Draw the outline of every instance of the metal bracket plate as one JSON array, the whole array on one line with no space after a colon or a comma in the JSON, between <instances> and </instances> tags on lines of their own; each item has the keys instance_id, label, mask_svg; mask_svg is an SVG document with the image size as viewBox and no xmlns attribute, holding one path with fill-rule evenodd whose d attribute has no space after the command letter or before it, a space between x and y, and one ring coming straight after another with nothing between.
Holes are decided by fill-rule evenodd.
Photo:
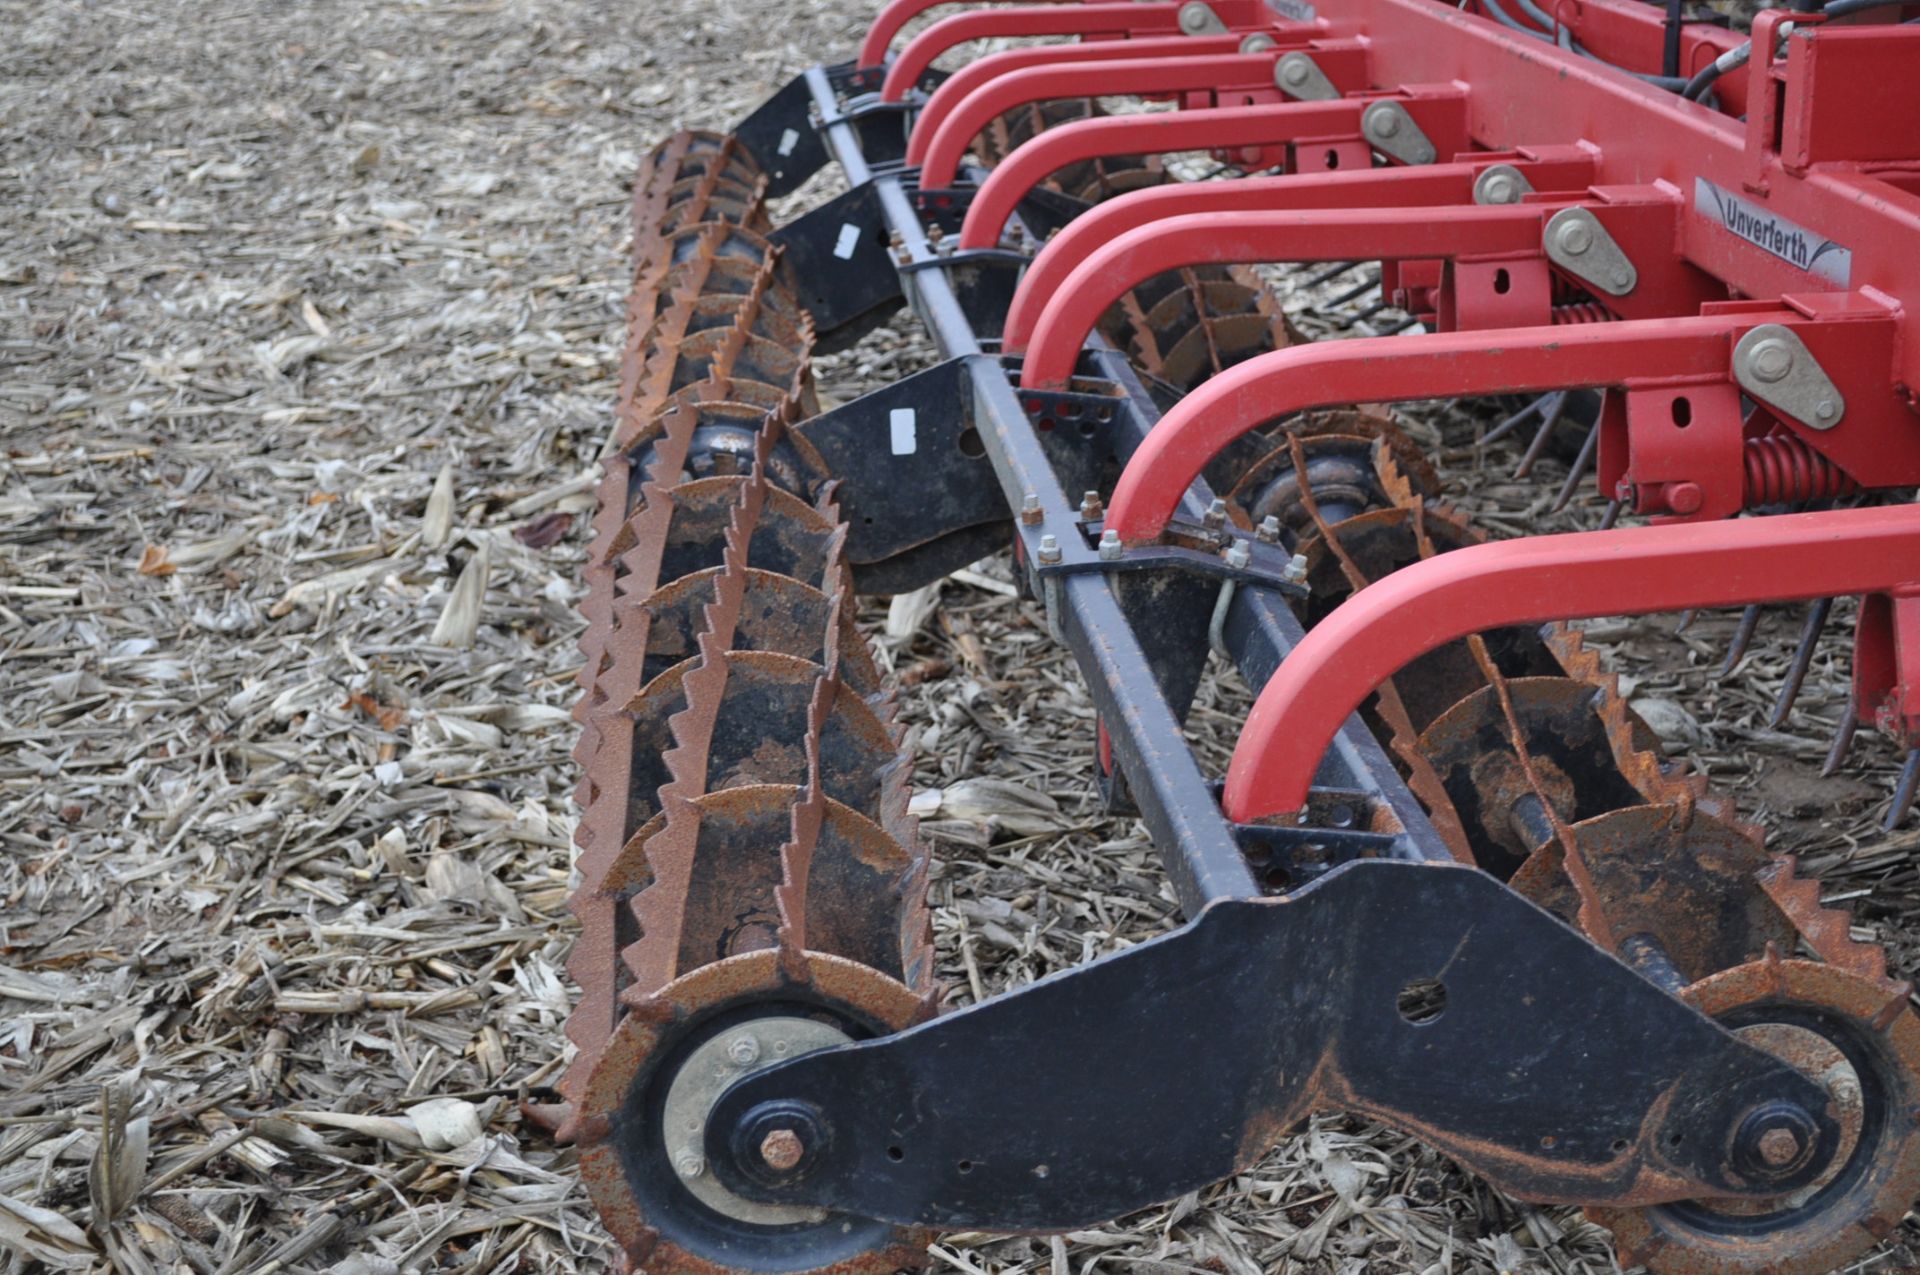
<instances>
[{"instance_id":1,"label":"metal bracket plate","mask_svg":"<svg viewBox=\"0 0 1920 1275\"><path fill-rule=\"evenodd\" d=\"M889 246L887 221L871 182L846 191L773 232L768 238L783 251L783 271L794 286L798 301L814 320L820 351L827 352L847 347L898 308L905 300Z\"/></svg>"},{"instance_id":2,"label":"metal bracket plate","mask_svg":"<svg viewBox=\"0 0 1920 1275\"><path fill-rule=\"evenodd\" d=\"M1598 218L1587 208L1569 206L1549 219L1544 232L1544 251L1551 262L1611 296L1625 296L1637 287L1637 271L1630 259Z\"/></svg>"},{"instance_id":3,"label":"metal bracket plate","mask_svg":"<svg viewBox=\"0 0 1920 1275\"><path fill-rule=\"evenodd\" d=\"M1480 173L1474 183L1473 192L1475 204L1486 206L1513 205L1521 202L1524 195L1533 192L1534 188L1523 172L1512 164L1492 164Z\"/></svg>"},{"instance_id":4,"label":"metal bracket plate","mask_svg":"<svg viewBox=\"0 0 1920 1275\"><path fill-rule=\"evenodd\" d=\"M1677 1001L1481 871L1449 865L1356 861L1281 900L1220 901L1181 930L888 1038L815 1054L735 1082L715 1106L706 1149L723 1184L766 1202L807 1203L886 1221L999 1232L1092 1225L1222 1179L1258 1158L1292 1125L1324 1105L1372 1115L1418 1135L1520 1198L1632 1204L1761 1192L1732 1169L1728 1141L1761 1104L1788 1103L1806 1114L1820 1150L1793 1177L1816 1175L1840 1138L1821 1087ZM810 1110L810 1170L778 1187L760 1186L730 1159L728 1133L771 1102ZM1462 1084L1462 1076L1499 1076L1494 1088Z\"/></svg>"},{"instance_id":5,"label":"metal bracket plate","mask_svg":"<svg viewBox=\"0 0 1920 1275\"><path fill-rule=\"evenodd\" d=\"M1285 94L1302 101L1336 100L1342 95L1310 55L1299 51L1293 51L1283 55L1276 63L1274 74L1276 87Z\"/></svg>"},{"instance_id":6,"label":"metal bracket plate","mask_svg":"<svg viewBox=\"0 0 1920 1275\"><path fill-rule=\"evenodd\" d=\"M1399 101L1383 98L1369 106L1362 115L1362 131L1368 142L1381 152L1406 164L1421 165L1433 163L1438 157L1437 148Z\"/></svg>"},{"instance_id":7,"label":"metal bracket plate","mask_svg":"<svg viewBox=\"0 0 1920 1275\"><path fill-rule=\"evenodd\" d=\"M1220 35L1229 33L1229 28L1205 0L1188 0L1181 7L1178 14L1178 24L1182 33L1191 36Z\"/></svg>"},{"instance_id":8,"label":"metal bracket plate","mask_svg":"<svg viewBox=\"0 0 1920 1275\"><path fill-rule=\"evenodd\" d=\"M1737 342L1734 353L1734 372L1739 385L1755 399L1814 430L1825 431L1837 426L1846 413L1845 398L1800 337L1787 325L1765 323L1750 330Z\"/></svg>"}]
</instances>

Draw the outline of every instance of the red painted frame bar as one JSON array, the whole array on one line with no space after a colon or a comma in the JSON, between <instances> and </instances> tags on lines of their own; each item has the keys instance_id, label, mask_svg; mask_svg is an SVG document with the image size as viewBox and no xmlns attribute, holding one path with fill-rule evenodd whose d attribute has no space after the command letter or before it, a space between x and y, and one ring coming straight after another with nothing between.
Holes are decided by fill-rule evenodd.
<instances>
[{"instance_id":1,"label":"red painted frame bar","mask_svg":"<svg viewBox=\"0 0 1920 1275\"><path fill-rule=\"evenodd\" d=\"M1293 347L1254 358L1217 374L1182 399L1155 425L1124 469L1109 504L1105 525L1127 543L1154 541L1164 530L1183 495L1221 448L1257 426L1305 411L1360 402L1379 403L1459 396L1543 392L1567 388L1726 378L1736 337L1758 323L1798 321L1792 312L1781 310L1699 317L1354 339Z\"/></svg>"},{"instance_id":2,"label":"red painted frame bar","mask_svg":"<svg viewBox=\"0 0 1920 1275\"><path fill-rule=\"evenodd\" d=\"M1367 586L1312 629L1263 688L1240 734L1226 778L1222 804L1230 818L1242 822L1292 814L1303 808L1318 764L1339 728L1378 686L1424 653L1473 633L1502 627L1604 615L1634 614L1892 592L1920 580L1920 505L1895 506L1530 537L1468 547L1409 566Z\"/></svg>"},{"instance_id":3,"label":"red painted frame bar","mask_svg":"<svg viewBox=\"0 0 1920 1275\"><path fill-rule=\"evenodd\" d=\"M1544 224L1556 209L1542 205L1477 206L1471 203L1420 208L1311 209L1222 215L1209 213L1170 217L1125 233L1087 257L1058 289L1035 326L1021 371L1021 389L1060 390L1070 382L1086 339L1108 307L1140 283L1159 274L1201 264L1439 259L1539 254ZM1121 492L1142 464L1154 437L1165 435L1187 449L1204 447L1219 429L1209 424L1232 413L1246 420L1238 399L1216 400L1210 389L1218 377L1193 392L1155 426L1146 445L1126 468L1113 507L1118 518ZM1339 401L1374 401L1382 396L1362 390L1342 400L1326 400L1315 407ZM1285 413L1268 413L1246 421L1249 427ZM1277 356L1264 356L1241 366L1254 369ZM1191 416L1184 409L1198 399L1204 404ZM1284 380L1291 372L1277 367L1271 376ZM1470 388L1439 393L1495 393ZM1413 339L1402 339L1394 344L1396 354ZM1182 489L1200 472L1197 466L1181 485ZM1109 522L1131 537L1128 525Z\"/></svg>"},{"instance_id":4,"label":"red painted frame bar","mask_svg":"<svg viewBox=\"0 0 1920 1275\"><path fill-rule=\"evenodd\" d=\"M859 67L871 67L883 64L892 41L911 19L932 9L959 2L963 0L890 0L870 24L858 52L855 65ZM1081 2L1081 0L1040 0L1040 2L1060 4Z\"/></svg>"},{"instance_id":5,"label":"red painted frame bar","mask_svg":"<svg viewBox=\"0 0 1920 1275\"><path fill-rule=\"evenodd\" d=\"M1044 309L1074 270L1092 254L1127 232L1179 215L1343 208L1390 207L1408 208L1472 204L1472 185L1479 172L1495 163L1511 163L1540 191L1569 192L1584 190L1592 182L1593 156L1574 147L1543 148L1534 159L1492 153L1452 164L1229 180L1166 186L1132 192L1103 203L1074 219L1045 245L1026 269L1008 311L1002 341L1003 351L1023 352Z\"/></svg>"},{"instance_id":6,"label":"red painted frame bar","mask_svg":"<svg viewBox=\"0 0 1920 1275\"><path fill-rule=\"evenodd\" d=\"M993 38L1051 36L1117 36L1170 37L1180 35L1179 2L1062 4L1057 1L1049 5L983 10L955 15L936 22L911 40L890 66L880 94L882 101L902 102L938 57L961 44Z\"/></svg>"},{"instance_id":7,"label":"red painted frame bar","mask_svg":"<svg viewBox=\"0 0 1920 1275\"><path fill-rule=\"evenodd\" d=\"M1017 148L996 167L975 194L961 229L960 249L992 248L1022 199L1054 172L1079 162L1109 156L1282 144L1305 138L1360 134L1359 121L1367 102L1348 100L1304 102L1134 115L1102 116L1055 126Z\"/></svg>"},{"instance_id":8,"label":"red painted frame bar","mask_svg":"<svg viewBox=\"0 0 1920 1275\"><path fill-rule=\"evenodd\" d=\"M994 53L963 66L935 90L917 113L905 157L909 166L921 164L939 123L976 91L999 77L1037 67L1066 66L1164 56L1215 56L1236 53L1242 37L1229 35L1206 37L1157 37L1016 49Z\"/></svg>"},{"instance_id":9,"label":"red painted frame bar","mask_svg":"<svg viewBox=\"0 0 1920 1275\"><path fill-rule=\"evenodd\" d=\"M1234 90L1275 92L1271 75L1282 50L1270 49L1255 53L1184 54L1178 57L1139 57L1031 66L995 77L937 116L933 107L959 77L940 87L916 124L909 146L909 164L923 134L928 138L919 160L923 190L952 186L960 163L974 139L996 118L1019 107L1045 101L1113 95L1151 95ZM1113 47L1163 43L1159 41L1124 41ZM1175 41L1191 46L1200 40Z\"/></svg>"}]
</instances>

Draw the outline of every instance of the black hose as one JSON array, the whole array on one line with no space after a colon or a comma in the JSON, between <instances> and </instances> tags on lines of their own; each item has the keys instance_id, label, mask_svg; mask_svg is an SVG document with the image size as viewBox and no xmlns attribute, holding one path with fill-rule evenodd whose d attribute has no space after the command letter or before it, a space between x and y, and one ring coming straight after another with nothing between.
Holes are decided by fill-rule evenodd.
<instances>
[{"instance_id":1,"label":"black hose","mask_svg":"<svg viewBox=\"0 0 1920 1275\"><path fill-rule=\"evenodd\" d=\"M1573 39L1567 28L1559 27L1561 38L1557 42L1553 35L1534 29L1516 19L1502 8L1498 0L1479 0L1488 15L1504 26L1526 36L1547 43L1556 43L1582 57L1623 72L1650 84L1676 92L1681 91L1687 82L1679 76L1666 76L1629 70L1604 60ZM1552 19L1546 16L1545 21L1551 23Z\"/></svg>"},{"instance_id":2,"label":"black hose","mask_svg":"<svg viewBox=\"0 0 1920 1275\"><path fill-rule=\"evenodd\" d=\"M1543 42L1552 43L1554 38L1545 32L1534 29L1515 19L1502 8L1497 0L1481 0L1482 5L1490 16L1503 25L1520 33Z\"/></svg>"},{"instance_id":3,"label":"black hose","mask_svg":"<svg viewBox=\"0 0 1920 1275\"><path fill-rule=\"evenodd\" d=\"M1723 76L1748 62L1752 51L1750 40L1722 54L1693 76L1681 90L1681 97L1691 101L1699 101L1709 88Z\"/></svg>"},{"instance_id":4,"label":"black hose","mask_svg":"<svg viewBox=\"0 0 1920 1275\"><path fill-rule=\"evenodd\" d=\"M1663 47L1663 71L1666 77L1678 77L1680 68L1682 28L1684 24L1683 9L1683 0L1667 0Z\"/></svg>"}]
</instances>

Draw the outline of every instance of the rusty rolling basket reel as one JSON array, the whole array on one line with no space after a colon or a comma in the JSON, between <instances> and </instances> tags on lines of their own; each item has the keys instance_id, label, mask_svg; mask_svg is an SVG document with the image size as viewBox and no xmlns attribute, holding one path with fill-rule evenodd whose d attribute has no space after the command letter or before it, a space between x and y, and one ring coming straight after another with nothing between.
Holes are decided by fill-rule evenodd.
<instances>
[{"instance_id":1,"label":"rusty rolling basket reel","mask_svg":"<svg viewBox=\"0 0 1920 1275\"><path fill-rule=\"evenodd\" d=\"M1920 33L1915 4L1838 0L1755 13L1747 31L1642 1L1157 0L961 10L896 38L937 0L890 0L852 61L807 70L729 134L682 133L656 146L637 177L629 340L587 579L576 982L565 1122L600 1214L635 1270L881 1272L918 1265L939 1230L1060 1231L1104 1221L1232 1175L1314 1109L1361 1112L1419 1137L1519 1199L1584 1205L1634 1262L1661 1272L1827 1272L1873 1247L1920 1197L1920 1023L1883 957L1704 782L1673 767L1567 620L1815 600L1782 717L1836 596L1860 595L1853 696L1834 762L1861 721L1920 745L1920 428ZM1099 712L1103 795L1146 823L1188 920L1175 932L969 1008L936 1017L926 883L891 692L853 621L853 594L918 588L1012 542L1018 574L1077 663ZM1573 463L1557 505L1589 478L1612 503L1602 529L1489 542L1444 500L1439 475L1385 405L1454 397L1500 401ZM809 356L849 345L907 304L945 361L843 406L820 410ZM1382 335L1303 341L1253 266L1279 263L1324 284L1377 262ZM1225 776L1203 770L1181 728L1211 652L1258 690ZM776 228L766 204L837 163L846 191ZM973 41L1035 35L1070 39L980 56L949 74L935 60ZM1214 157L1213 180L1174 181L1169 154ZM1902 819L1920 771L1911 761L1888 818Z\"/></svg>"}]
</instances>

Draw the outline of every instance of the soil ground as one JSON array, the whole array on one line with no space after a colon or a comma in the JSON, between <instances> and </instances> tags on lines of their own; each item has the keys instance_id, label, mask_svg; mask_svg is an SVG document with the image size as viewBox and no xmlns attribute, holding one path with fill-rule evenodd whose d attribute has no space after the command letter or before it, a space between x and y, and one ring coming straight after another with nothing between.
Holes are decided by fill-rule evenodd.
<instances>
[{"instance_id":1,"label":"soil ground","mask_svg":"<svg viewBox=\"0 0 1920 1275\"><path fill-rule=\"evenodd\" d=\"M575 600L598 450L610 424L621 333L627 183L647 145L679 125L723 127L800 67L854 46L870 0L484 1L480 3L0 0L0 798L0 1272L599 1271L612 1257L562 1150L521 1120L515 1100L552 1082L564 1046ZM1034 609L995 587L992 563L942 589L939 611L898 607L883 656L921 683L904 701L940 866L933 888L944 983L960 1004L1128 945L1179 920L1138 825L1101 816L1089 782L1093 712ZM945 1236L934 1264L967 1272L1603 1272L1614 1268L1605 1234L1572 1211L1514 1205L1408 1138L1365 1122L1327 1116L1234 1180L1120 1223L1057 1239ZM1839 778L1817 773L1846 680L1843 613L1784 725L1765 725L1800 619L1772 614L1735 678L1713 677L1732 617L1703 616L1676 639L1671 616L1595 627L1666 739L1858 908L1860 935L1889 943L1903 972L1916 964L1914 834L1876 832L1898 755L1865 733ZM1442 455L1458 500L1497 532L1593 524L1593 505L1547 513L1562 462L1512 481L1517 446L1478 447L1487 415L1435 407L1413 425ZM926 345L903 324L820 366L823 389L843 399L916 365ZM1223 677L1208 681L1193 730L1217 760L1246 701ZM1862 1269L1914 1264L1898 1241Z\"/></svg>"}]
</instances>

